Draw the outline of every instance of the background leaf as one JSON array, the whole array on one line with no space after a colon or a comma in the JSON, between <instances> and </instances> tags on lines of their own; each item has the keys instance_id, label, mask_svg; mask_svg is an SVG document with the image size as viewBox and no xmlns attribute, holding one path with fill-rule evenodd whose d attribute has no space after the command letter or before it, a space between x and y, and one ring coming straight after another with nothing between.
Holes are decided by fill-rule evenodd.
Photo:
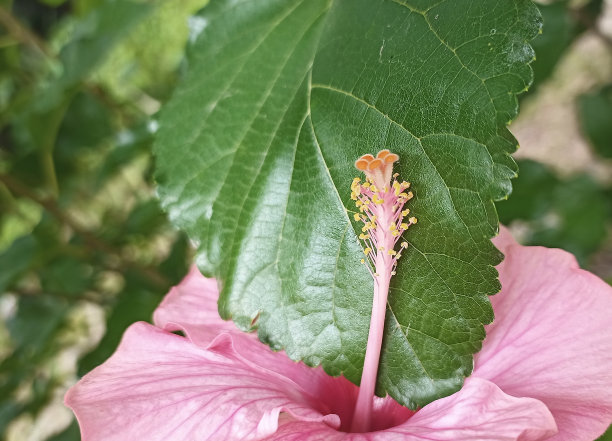
<instances>
[{"instance_id":1,"label":"background leaf","mask_svg":"<svg viewBox=\"0 0 612 441\"><path fill-rule=\"evenodd\" d=\"M612 158L612 84L606 86L600 90L592 93L581 96L578 101L579 112L580 120L584 133L591 143L596 152L604 158Z\"/></svg>"},{"instance_id":2,"label":"background leaf","mask_svg":"<svg viewBox=\"0 0 612 441\"><path fill-rule=\"evenodd\" d=\"M558 0L550 3L538 3L538 8L541 12L543 24L541 36L533 40L532 46L537 57L531 65L534 72L534 82L527 96L532 94L538 87L550 77L559 62L579 36L595 24L602 10L603 0L587 0L583 2L574 2L567 0Z\"/></svg>"},{"instance_id":3,"label":"background leaf","mask_svg":"<svg viewBox=\"0 0 612 441\"><path fill-rule=\"evenodd\" d=\"M189 31L187 17L207 0L188 0L180 3L103 0L67 0L63 2L31 0L7 1L0 6L0 159L0 415L0 439L11 441L28 438L45 439L58 432L56 439L80 439L78 426L74 423L62 434L67 419L54 417L58 411L67 417L61 398L66 389L77 380L77 369L83 374L113 352L122 333L135 320L151 320L151 312L168 289L182 279L193 257L189 241L169 224L153 194L151 144L155 130L154 116L161 98L174 88Z\"/></svg>"},{"instance_id":4,"label":"background leaf","mask_svg":"<svg viewBox=\"0 0 612 441\"><path fill-rule=\"evenodd\" d=\"M531 160L520 160L519 164L520 170L519 178L514 182L513 196L508 201L502 201L497 204L500 220L503 224L510 225L515 221L522 221L521 232L525 244L567 249L574 254L583 266L587 266L589 259L603 244L608 234L608 228L612 214L612 201L604 187L587 174L581 174L565 178L557 176L549 167Z\"/></svg>"},{"instance_id":5,"label":"background leaf","mask_svg":"<svg viewBox=\"0 0 612 441\"><path fill-rule=\"evenodd\" d=\"M509 155L517 145L505 126L517 113L516 94L526 90L531 80L533 52L527 41L537 35L540 24L538 10L529 1L384 1L271 0L265 1L213 2L198 15L201 31L189 52L189 72L162 113L156 148L161 200L171 219L199 243L199 267L221 281L220 313L248 331L255 321L261 341L311 365L322 364L326 372L360 382L373 291L371 278L360 262L361 246L347 211L353 210L349 186L356 173L352 162L362 154L388 148L400 154L399 173L413 184L416 197L409 206L420 221L405 238L410 244L392 284L378 390L413 408L456 391L472 368L472 354L480 348L485 324L494 319L487 296L500 290L494 267L502 258L489 240L497 231L497 218L492 200L507 196L516 167Z\"/></svg>"}]
</instances>

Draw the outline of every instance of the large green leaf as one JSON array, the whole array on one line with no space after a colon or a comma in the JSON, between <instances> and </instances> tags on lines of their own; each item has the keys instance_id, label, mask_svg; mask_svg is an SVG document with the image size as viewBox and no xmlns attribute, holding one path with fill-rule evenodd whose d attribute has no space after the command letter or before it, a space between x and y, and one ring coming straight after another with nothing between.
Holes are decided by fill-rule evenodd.
<instances>
[{"instance_id":1,"label":"large green leaf","mask_svg":"<svg viewBox=\"0 0 612 441\"><path fill-rule=\"evenodd\" d=\"M363 256L351 215L350 184L356 173L352 163L360 155L387 147L400 155L399 173L412 182L416 197L409 205L420 221L405 238L411 244L392 283L377 394L388 393L405 405L416 408L458 389L472 368L472 354L480 349L484 328L494 317L487 296L500 290L494 267L503 258L488 240L498 231L494 200L508 195L516 167L509 155L517 144L505 126L517 113L516 94L525 90L531 81L533 52L527 41L539 32L539 11L527 0L445 0L439 1L335 0L222 0L213 2L192 21L201 31L188 53L189 72L162 113L156 148L160 197L171 218L199 244L199 266L206 274L219 278L221 286L220 313L246 331L257 326L260 340L312 366L321 364L328 373L359 383L367 339L374 283L359 259Z\"/></svg>"}]
</instances>

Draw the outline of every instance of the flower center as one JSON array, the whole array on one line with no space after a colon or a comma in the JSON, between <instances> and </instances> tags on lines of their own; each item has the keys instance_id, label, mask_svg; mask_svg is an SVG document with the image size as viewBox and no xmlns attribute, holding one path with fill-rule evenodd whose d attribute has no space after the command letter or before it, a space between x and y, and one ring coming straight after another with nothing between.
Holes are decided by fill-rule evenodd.
<instances>
[{"instance_id":1,"label":"flower center","mask_svg":"<svg viewBox=\"0 0 612 441\"><path fill-rule=\"evenodd\" d=\"M339 416L341 423L339 431L351 433L355 418L354 414L359 388L344 378L345 377L329 377L318 385L317 389L312 391L314 396L311 405L324 415L335 414ZM369 427L361 432L375 432L395 427L405 423L415 412L399 404L390 397L383 398L373 397L371 413L371 421Z\"/></svg>"}]
</instances>

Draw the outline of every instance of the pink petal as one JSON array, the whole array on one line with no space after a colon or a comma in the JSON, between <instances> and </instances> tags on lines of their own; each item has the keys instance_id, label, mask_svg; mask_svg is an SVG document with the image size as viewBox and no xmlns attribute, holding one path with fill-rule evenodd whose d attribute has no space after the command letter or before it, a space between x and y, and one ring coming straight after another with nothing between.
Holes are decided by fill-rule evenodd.
<instances>
[{"instance_id":1,"label":"pink petal","mask_svg":"<svg viewBox=\"0 0 612 441\"><path fill-rule=\"evenodd\" d=\"M477 378L468 378L462 390L453 395L436 401L423 408L410 419L400 426L381 431L362 434L351 434L338 432L322 423L298 421L288 417L284 418L277 432L265 440L269 441L312 441L316 440L337 441L500 441L533 441L546 439L556 432L555 421L545 405L537 400L529 398L518 398L507 395L491 382Z\"/></svg>"},{"instance_id":2,"label":"pink petal","mask_svg":"<svg viewBox=\"0 0 612 441\"><path fill-rule=\"evenodd\" d=\"M154 323L161 328L171 331L184 331L188 337L202 345L208 344L222 331L238 330L231 321L225 321L220 318L217 305L219 291L215 280L204 278L194 264L182 282L171 289L154 313Z\"/></svg>"},{"instance_id":3,"label":"pink petal","mask_svg":"<svg viewBox=\"0 0 612 441\"><path fill-rule=\"evenodd\" d=\"M230 335L237 355L246 363L275 373L293 381L298 389L310 391L313 406L325 415L334 414L340 417L343 427L349 425L354 409L358 388L343 377L330 377L320 368L310 368L301 363L292 362L283 352L275 353L258 340L255 333L247 334L240 331L230 322L223 321L218 315L217 308L218 289L215 280L204 278L194 266L187 277L167 295L154 314L154 322L158 327L171 331L181 330L196 345L206 347L218 335L224 333ZM376 425L386 427L405 421L413 413L408 409L403 407L390 399L378 400L375 409Z\"/></svg>"},{"instance_id":4,"label":"pink petal","mask_svg":"<svg viewBox=\"0 0 612 441\"><path fill-rule=\"evenodd\" d=\"M509 395L534 397L545 403L554 415L560 432L552 439L558 441L591 441L599 436L612 421L612 327L609 320L612 315L612 288L594 275L579 269L574 257L564 251L535 247L523 247L514 242L505 229L495 243L507 257L498 268L503 288L502 292L491 298L497 320L487 328L487 337L475 361L474 375L491 380Z\"/></svg>"},{"instance_id":5,"label":"pink petal","mask_svg":"<svg viewBox=\"0 0 612 441\"><path fill-rule=\"evenodd\" d=\"M83 441L111 441L142 440L153 441L256 440L273 433L277 430L279 413L286 412L297 420L323 422L336 426L340 423L336 415L324 415L313 408L310 394L288 378L244 360L235 350L232 337L228 334L219 335L207 349L196 346L187 339L161 330L145 323L137 323L127 330L117 351L110 359L87 375L66 394L66 404L73 409L79 421ZM268 351L273 356L281 356Z\"/></svg>"}]
</instances>

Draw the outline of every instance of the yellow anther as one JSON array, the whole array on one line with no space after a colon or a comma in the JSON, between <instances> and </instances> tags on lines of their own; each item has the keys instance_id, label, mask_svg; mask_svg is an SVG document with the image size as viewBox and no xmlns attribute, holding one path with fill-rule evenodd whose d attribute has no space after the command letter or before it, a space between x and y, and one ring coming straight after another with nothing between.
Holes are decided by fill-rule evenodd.
<instances>
[{"instance_id":1,"label":"yellow anther","mask_svg":"<svg viewBox=\"0 0 612 441\"><path fill-rule=\"evenodd\" d=\"M407 216L410 212L410 209L406 209L401 212L402 217L403 217Z\"/></svg>"},{"instance_id":2,"label":"yellow anther","mask_svg":"<svg viewBox=\"0 0 612 441\"><path fill-rule=\"evenodd\" d=\"M391 231L395 231L396 229L396 225L397 224L394 223L390 224L389 228Z\"/></svg>"},{"instance_id":3,"label":"yellow anther","mask_svg":"<svg viewBox=\"0 0 612 441\"><path fill-rule=\"evenodd\" d=\"M409 188L411 184L410 183L410 182L403 181L401 185L404 189Z\"/></svg>"},{"instance_id":4,"label":"yellow anther","mask_svg":"<svg viewBox=\"0 0 612 441\"><path fill-rule=\"evenodd\" d=\"M361 215L358 213L354 213L354 220L357 221L361 221Z\"/></svg>"},{"instance_id":5,"label":"yellow anther","mask_svg":"<svg viewBox=\"0 0 612 441\"><path fill-rule=\"evenodd\" d=\"M372 250L370 250L372 249L368 247L364 249L364 254L366 255L370 254Z\"/></svg>"},{"instance_id":6,"label":"yellow anther","mask_svg":"<svg viewBox=\"0 0 612 441\"><path fill-rule=\"evenodd\" d=\"M391 274L391 275L395 275L396 273L396 271L392 271Z\"/></svg>"},{"instance_id":7,"label":"yellow anther","mask_svg":"<svg viewBox=\"0 0 612 441\"><path fill-rule=\"evenodd\" d=\"M361 259L360 262L363 264L365 264L365 259Z\"/></svg>"},{"instance_id":8,"label":"yellow anther","mask_svg":"<svg viewBox=\"0 0 612 441\"><path fill-rule=\"evenodd\" d=\"M362 201L358 200L355 204L357 207L361 207L363 205Z\"/></svg>"},{"instance_id":9,"label":"yellow anther","mask_svg":"<svg viewBox=\"0 0 612 441\"><path fill-rule=\"evenodd\" d=\"M374 225L369 221L367 221L362 228L362 231L365 232L368 230L373 229L374 227Z\"/></svg>"},{"instance_id":10,"label":"yellow anther","mask_svg":"<svg viewBox=\"0 0 612 441\"><path fill-rule=\"evenodd\" d=\"M397 252L395 250L391 249L389 250L388 251L388 255L389 255L393 256L397 254Z\"/></svg>"},{"instance_id":11,"label":"yellow anther","mask_svg":"<svg viewBox=\"0 0 612 441\"><path fill-rule=\"evenodd\" d=\"M406 200L409 199L409 195L404 192L402 192L398 194L398 197L406 199Z\"/></svg>"},{"instance_id":12,"label":"yellow anther","mask_svg":"<svg viewBox=\"0 0 612 441\"><path fill-rule=\"evenodd\" d=\"M357 194L354 192L352 192L351 195L351 199L357 201L358 197L357 199Z\"/></svg>"},{"instance_id":13,"label":"yellow anther","mask_svg":"<svg viewBox=\"0 0 612 441\"><path fill-rule=\"evenodd\" d=\"M391 231L392 236L396 237L399 236L399 232L396 230L392 230L394 231Z\"/></svg>"},{"instance_id":14,"label":"yellow anther","mask_svg":"<svg viewBox=\"0 0 612 441\"><path fill-rule=\"evenodd\" d=\"M404 241L404 242L401 243L401 247L403 248L407 248L408 247L408 243Z\"/></svg>"},{"instance_id":15,"label":"yellow anther","mask_svg":"<svg viewBox=\"0 0 612 441\"><path fill-rule=\"evenodd\" d=\"M361 233L359 236L360 239L363 240L369 239L371 236L369 234L365 234Z\"/></svg>"},{"instance_id":16,"label":"yellow anther","mask_svg":"<svg viewBox=\"0 0 612 441\"><path fill-rule=\"evenodd\" d=\"M394 173L393 176L393 178L397 178L399 175L399 173Z\"/></svg>"},{"instance_id":17,"label":"yellow anther","mask_svg":"<svg viewBox=\"0 0 612 441\"><path fill-rule=\"evenodd\" d=\"M370 190L375 193L379 192L378 191L377 187L373 184L371 185L370 186Z\"/></svg>"},{"instance_id":18,"label":"yellow anther","mask_svg":"<svg viewBox=\"0 0 612 441\"><path fill-rule=\"evenodd\" d=\"M366 188L369 188L371 184L367 181L363 183L362 186Z\"/></svg>"},{"instance_id":19,"label":"yellow anther","mask_svg":"<svg viewBox=\"0 0 612 441\"><path fill-rule=\"evenodd\" d=\"M409 220L411 224L415 224L417 223L417 219L416 217L413 217L409 218Z\"/></svg>"},{"instance_id":20,"label":"yellow anther","mask_svg":"<svg viewBox=\"0 0 612 441\"><path fill-rule=\"evenodd\" d=\"M406 223L401 223L400 228L403 230L407 230L408 228L408 224Z\"/></svg>"},{"instance_id":21,"label":"yellow anther","mask_svg":"<svg viewBox=\"0 0 612 441\"><path fill-rule=\"evenodd\" d=\"M376 205L377 204L380 205L384 203L384 200L377 195L379 194L374 194L372 199Z\"/></svg>"},{"instance_id":22,"label":"yellow anther","mask_svg":"<svg viewBox=\"0 0 612 441\"><path fill-rule=\"evenodd\" d=\"M407 199L411 199L413 198L413 194L410 190L410 192L408 192Z\"/></svg>"},{"instance_id":23,"label":"yellow anther","mask_svg":"<svg viewBox=\"0 0 612 441\"><path fill-rule=\"evenodd\" d=\"M396 257L396 260L399 260L401 257L402 256L401 253L398 253Z\"/></svg>"}]
</instances>

